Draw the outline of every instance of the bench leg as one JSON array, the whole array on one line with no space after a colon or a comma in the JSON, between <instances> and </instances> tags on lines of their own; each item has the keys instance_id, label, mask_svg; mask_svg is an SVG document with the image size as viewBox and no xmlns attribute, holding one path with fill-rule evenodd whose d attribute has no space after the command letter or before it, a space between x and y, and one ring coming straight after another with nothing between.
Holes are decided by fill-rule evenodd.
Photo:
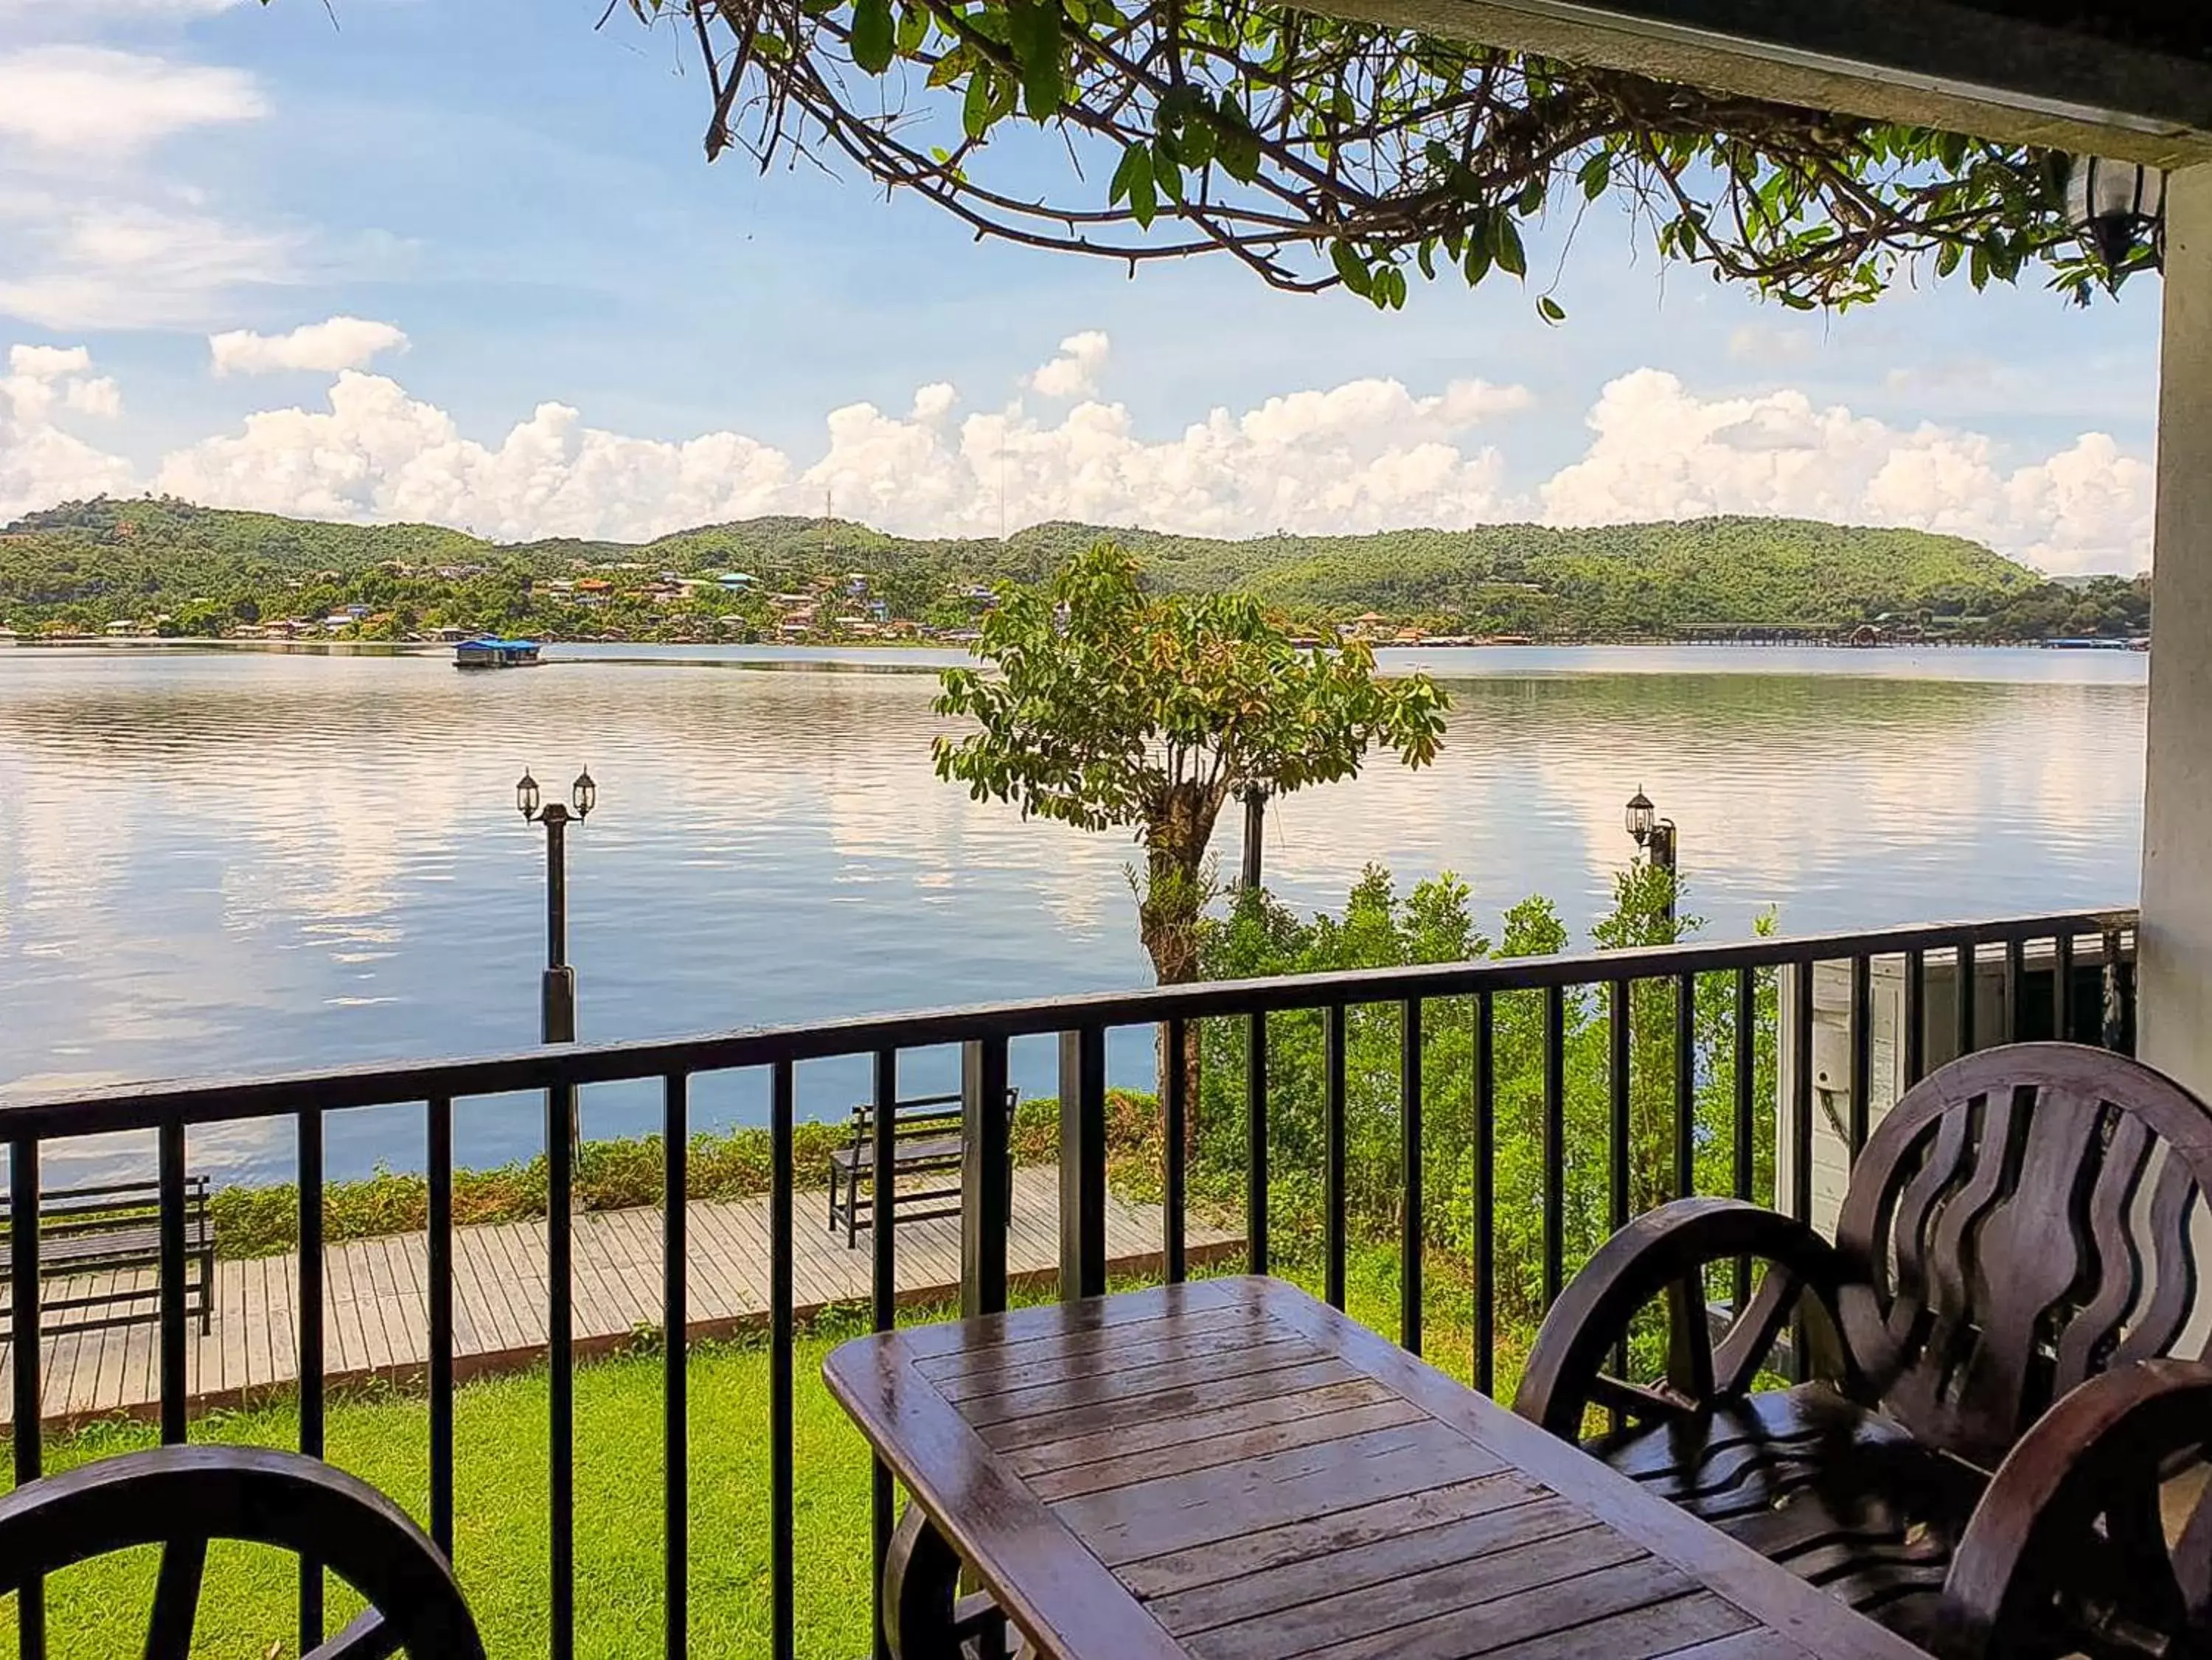
<instances>
[{"instance_id":1,"label":"bench leg","mask_svg":"<svg viewBox=\"0 0 2212 1660\"><path fill-rule=\"evenodd\" d=\"M909 1502L895 1533L884 1564L882 1597L886 1638L893 1660L1003 1660L1010 1652L1008 1621L986 1595L959 1596L960 1560L921 1507Z\"/></svg>"}]
</instances>

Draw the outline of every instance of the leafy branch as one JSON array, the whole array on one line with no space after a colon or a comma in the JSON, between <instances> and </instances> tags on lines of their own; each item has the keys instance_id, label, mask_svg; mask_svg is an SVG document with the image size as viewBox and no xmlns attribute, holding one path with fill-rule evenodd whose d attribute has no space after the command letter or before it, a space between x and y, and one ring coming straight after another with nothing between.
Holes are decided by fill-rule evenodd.
<instances>
[{"instance_id":1,"label":"leafy branch","mask_svg":"<svg viewBox=\"0 0 2212 1660\"><path fill-rule=\"evenodd\" d=\"M710 160L734 145L765 168L792 160L853 166L887 188L915 191L987 238L1137 263L1226 251L1276 288L1304 292L1342 287L1385 308L1404 305L1409 278L1527 276L1528 231L1554 204L1620 201L1662 253L1803 309L1863 304L1923 263L1941 278L1962 270L1977 288L2042 265L2058 290L2080 300L2154 263L2143 247L2108 270L2066 221L2060 156L1929 130L1863 121L1243 0L629 0L640 20L681 27L704 72L712 106L704 143ZM1065 150L1068 185L1037 194L1040 137ZM1565 312L1547 294L1538 306L1554 322Z\"/></svg>"}]
</instances>

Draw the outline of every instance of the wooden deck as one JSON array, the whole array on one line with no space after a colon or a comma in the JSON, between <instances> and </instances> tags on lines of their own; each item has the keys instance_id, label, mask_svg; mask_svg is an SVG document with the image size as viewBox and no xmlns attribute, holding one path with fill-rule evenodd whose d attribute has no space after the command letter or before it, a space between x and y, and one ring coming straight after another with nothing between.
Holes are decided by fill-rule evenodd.
<instances>
[{"instance_id":1,"label":"wooden deck","mask_svg":"<svg viewBox=\"0 0 2212 1660\"><path fill-rule=\"evenodd\" d=\"M325 1377L333 1384L419 1376L428 1363L428 1236L418 1232L334 1245L325 1251ZM206 1335L188 1325L186 1367L191 1409L244 1404L296 1380L298 1257L289 1254L216 1263L213 1321ZM459 1228L454 1234L455 1376L460 1378L527 1366L546 1354L546 1232L543 1221ZM663 1260L658 1208L580 1215L574 1222L574 1327L578 1355L605 1354L659 1321ZM119 1414L147 1416L158 1408L157 1328L151 1320L100 1331L50 1330L42 1347L42 1419L64 1427ZM687 1277L690 1336L726 1336L766 1322L770 1235L767 1199L690 1205ZM827 1229L823 1193L797 1195L793 1302L800 1319L830 1305L867 1299L872 1253L866 1233L854 1251ZM1048 1167L1017 1170L1007 1269L1017 1283L1057 1277L1057 1170ZM900 1224L896 1233L898 1292L902 1302L954 1298L960 1279L959 1220L943 1218ZM1109 1200L1107 1246L1111 1272L1136 1273L1158 1266L1161 1245L1159 1207ZM1203 1263L1241 1248L1236 1236L1193 1223L1187 1238L1190 1260ZM14 1346L0 1342L0 1425L9 1419ZM93 1281L49 1281L46 1294L58 1299ZM131 1276L152 1301L154 1274Z\"/></svg>"}]
</instances>

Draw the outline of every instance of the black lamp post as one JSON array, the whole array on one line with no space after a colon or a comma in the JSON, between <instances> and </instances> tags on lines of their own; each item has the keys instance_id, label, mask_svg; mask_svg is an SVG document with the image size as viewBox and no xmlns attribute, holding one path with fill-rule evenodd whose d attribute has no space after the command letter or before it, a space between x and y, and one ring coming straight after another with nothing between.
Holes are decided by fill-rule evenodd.
<instances>
[{"instance_id":1,"label":"black lamp post","mask_svg":"<svg viewBox=\"0 0 2212 1660\"><path fill-rule=\"evenodd\" d=\"M2069 222L2112 274L2121 271L2140 244L2150 247L2154 264L2162 266L2164 225L2164 175L2160 171L2131 163L2091 156L2075 156L2069 164L2066 185L2066 206Z\"/></svg>"},{"instance_id":2,"label":"black lamp post","mask_svg":"<svg viewBox=\"0 0 2212 1660\"><path fill-rule=\"evenodd\" d=\"M575 1037L575 992L574 971L566 961L565 832L568 824L582 822L596 803L596 785L586 770L579 773L572 786L571 804L542 802L540 787L526 770L516 786L516 803L526 821L544 824L547 832L548 860L547 966L544 977L542 1003L542 1040L548 1043L573 1042Z\"/></svg>"},{"instance_id":3,"label":"black lamp post","mask_svg":"<svg viewBox=\"0 0 2212 1660\"><path fill-rule=\"evenodd\" d=\"M1670 922L1675 917L1675 897L1673 879L1677 869L1677 832L1673 821L1657 818L1654 803L1639 789L1626 805L1625 821L1628 833L1647 855L1653 868L1667 871L1670 878L1665 913Z\"/></svg>"},{"instance_id":4,"label":"black lamp post","mask_svg":"<svg viewBox=\"0 0 2212 1660\"><path fill-rule=\"evenodd\" d=\"M1244 807L1244 823L1242 857L1242 887L1246 890L1257 890L1262 884L1262 863L1264 815L1269 791L1262 785L1250 784L1241 790L1238 795Z\"/></svg>"}]
</instances>

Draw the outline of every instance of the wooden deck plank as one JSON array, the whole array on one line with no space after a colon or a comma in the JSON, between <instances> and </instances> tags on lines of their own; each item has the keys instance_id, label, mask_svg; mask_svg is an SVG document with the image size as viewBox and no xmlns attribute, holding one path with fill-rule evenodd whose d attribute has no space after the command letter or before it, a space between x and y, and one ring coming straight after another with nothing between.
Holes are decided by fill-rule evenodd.
<instances>
[{"instance_id":1,"label":"wooden deck plank","mask_svg":"<svg viewBox=\"0 0 2212 1660\"><path fill-rule=\"evenodd\" d=\"M417 1367L428 1361L428 1240L420 1232L325 1245L324 1281L325 1371L331 1375ZM216 1318L206 1337L187 1324L188 1403L194 1409L296 1381L301 1265L295 1253L216 1263ZM525 1362L545 1343L547 1284L543 1221L456 1227L452 1253L456 1358L487 1357L497 1366ZM572 1324L579 1342L617 1340L661 1315L663 1226L658 1206L575 1216ZM49 1421L78 1421L121 1412L150 1414L159 1403L159 1327L150 1318L126 1327L47 1332L41 1346L43 1413ZM688 1219L687 1312L692 1331L766 1316L770 1250L769 1202L692 1201ZM822 1224L823 1195L805 1190L794 1196L793 1302L801 1312L869 1297L874 1255L866 1233L853 1251ZM933 1218L897 1226L896 1285L902 1298L957 1301L962 1267L959 1220ZM1018 1170L1008 1241L1009 1273L1030 1276L1057 1269L1058 1184L1051 1168ZM1158 1207L1109 1200L1109 1257L1118 1264L1157 1256L1161 1235ZM49 1297L132 1286L152 1293L153 1273L138 1270L49 1282ZM1199 1250L1234 1238L1193 1223L1187 1238ZM12 1345L0 1344L0 1384L13 1364ZM13 1392L0 1388L0 1423L5 1422Z\"/></svg>"}]
</instances>

